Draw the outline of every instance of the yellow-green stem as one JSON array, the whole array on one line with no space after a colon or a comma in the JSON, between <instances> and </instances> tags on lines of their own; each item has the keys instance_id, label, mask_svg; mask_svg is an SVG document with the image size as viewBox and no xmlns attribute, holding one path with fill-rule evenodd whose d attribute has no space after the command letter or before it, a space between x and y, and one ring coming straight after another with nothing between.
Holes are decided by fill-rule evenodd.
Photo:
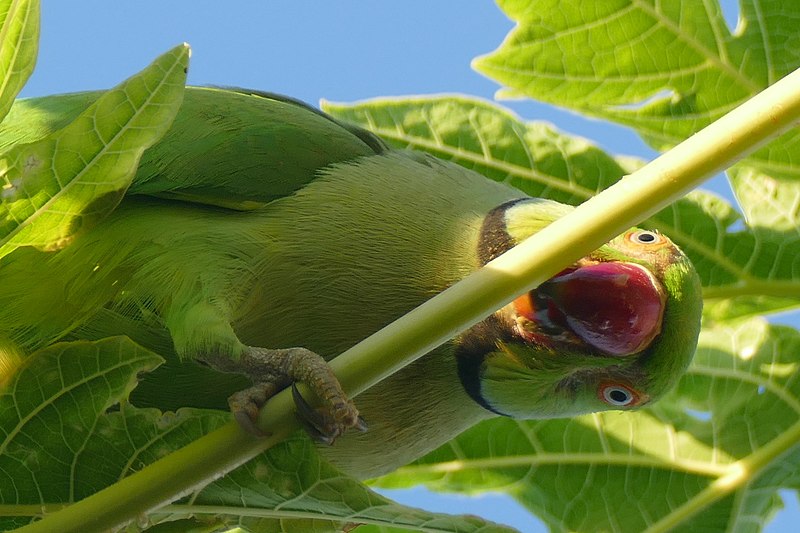
<instances>
[{"instance_id":1,"label":"yellow-green stem","mask_svg":"<svg viewBox=\"0 0 800 533\"><path fill-rule=\"evenodd\" d=\"M708 177L722 170L789 128L800 118L800 71L796 71L652 162L577 208L569 215L557 221L475 273L337 357L331 364L345 389L352 395L359 393L481 320L522 293L531 289L628 228L651 216L695 187ZM284 391L269 402L262 411L258 426L276 433L269 439L257 442L232 425L228 425L88 498L17 531L23 533L56 531L81 532L118 527L145 513L209 482L271 446L295 427L289 395Z\"/></svg>"},{"instance_id":2,"label":"yellow-green stem","mask_svg":"<svg viewBox=\"0 0 800 533\"><path fill-rule=\"evenodd\" d=\"M778 458L796 446L800 438L800 423L795 423L792 427L747 457L728 466L725 472L697 494L693 496L685 503L649 527L645 533L667 533L703 509L707 508L713 503L741 488L754 479L766 468Z\"/></svg>"}]
</instances>

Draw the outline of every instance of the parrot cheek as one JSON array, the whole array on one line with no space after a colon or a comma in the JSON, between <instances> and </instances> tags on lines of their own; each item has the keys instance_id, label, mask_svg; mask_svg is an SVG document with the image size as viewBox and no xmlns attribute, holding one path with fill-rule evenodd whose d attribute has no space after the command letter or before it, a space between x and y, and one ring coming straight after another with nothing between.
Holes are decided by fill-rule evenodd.
<instances>
[{"instance_id":1,"label":"parrot cheek","mask_svg":"<svg viewBox=\"0 0 800 533\"><path fill-rule=\"evenodd\" d=\"M588 410L576 408L573 399L553 390L552 386L532 385L529 381L517 380L501 380L487 379L482 384L483 394L496 414L516 419L527 420L557 418L585 414Z\"/></svg>"}]
</instances>

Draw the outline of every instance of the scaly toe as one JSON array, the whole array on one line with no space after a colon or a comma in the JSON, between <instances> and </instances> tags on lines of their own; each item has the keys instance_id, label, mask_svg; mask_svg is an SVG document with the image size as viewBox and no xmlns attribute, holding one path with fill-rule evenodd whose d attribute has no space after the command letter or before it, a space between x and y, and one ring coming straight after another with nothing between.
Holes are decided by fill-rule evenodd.
<instances>
[{"instance_id":1,"label":"scaly toe","mask_svg":"<svg viewBox=\"0 0 800 533\"><path fill-rule=\"evenodd\" d=\"M332 413L322 408L316 409L310 406L293 383L292 388L292 394L297 410L297 417L311 438L317 442L330 445L349 428L355 428L362 432L366 430L366 424L358 414L354 406L348 402L336 407Z\"/></svg>"},{"instance_id":2,"label":"scaly toe","mask_svg":"<svg viewBox=\"0 0 800 533\"><path fill-rule=\"evenodd\" d=\"M229 397L228 401L230 409L239 425L247 432L259 437L264 437L269 435L257 427L257 422L260 408L273 393L275 388L273 384L263 383L235 393Z\"/></svg>"}]
</instances>

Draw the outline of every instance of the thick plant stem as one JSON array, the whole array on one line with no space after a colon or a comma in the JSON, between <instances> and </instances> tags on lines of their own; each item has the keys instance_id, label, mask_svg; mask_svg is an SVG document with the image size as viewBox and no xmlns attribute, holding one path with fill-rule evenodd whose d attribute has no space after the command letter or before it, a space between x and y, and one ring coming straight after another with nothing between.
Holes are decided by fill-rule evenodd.
<instances>
[{"instance_id":1,"label":"thick plant stem","mask_svg":"<svg viewBox=\"0 0 800 533\"><path fill-rule=\"evenodd\" d=\"M733 463L726 467L725 472L701 491L693 496L689 500L666 515L646 529L644 533L667 533L680 525L699 512L744 486L756 477L779 457L788 452L795 447L800 437L800 423L795 423L786 431L744 459Z\"/></svg>"},{"instance_id":2,"label":"thick plant stem","mask_svg":"<svg viewBox=\"0 0 800 533\"><path fill-rule=\"evenodd\" d=\"M595 197L483 268L337 357L331 364L345 390L352 395L357 394L481 320L522 293L532 289L565 267L676 200L710 176L724 169L789 128L800 118L800 71L796 71L652 162ZM82 532L119 527L213 480L271 446L295 428L289 392L285 391L268 402L260 416L259 427L274 436L258 441L230 424L84 500L17 531L26 533L47 531Z\"/></svg>"}]
</instances>

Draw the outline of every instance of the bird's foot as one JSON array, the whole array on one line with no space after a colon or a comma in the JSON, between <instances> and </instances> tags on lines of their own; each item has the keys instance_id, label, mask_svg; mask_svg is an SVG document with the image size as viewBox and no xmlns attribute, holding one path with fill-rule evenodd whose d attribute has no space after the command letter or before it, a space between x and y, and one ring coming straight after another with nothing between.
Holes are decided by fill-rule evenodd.
<instances>
[{"instance_id":1,"label":"bird's foot","mask_svg":"<svg viewBox=\"0 0 800 533\"><path fill-rule=\"evenodd\" d=\"M316 409L309 405L300 393L295 383L292 383L292 393L298 418L306 431L315 441L330 445L342 434L348 429L353 428L363 432L367 430L367 423L359 416L358 411L352 402L345 397L337 398L329 408L323 407Z\"/></svg>"},{"instance_id":2,"label":"bird's foot","mask_svg":"<svg viewBox=\"0 0 800 533\"><path fill-rule=\"evenodd\" d=\"M231 411L240 426L247 431L257 436L269 436L257 426L257 422L260 409L265 404L267 400L273 396L283 388L277 381L261 381L250 387L232 394L228 399L228 403Z\"/></svg>"},{"instance_id":3,"label":"bird's foot","mask_svg":"<svg viewBox=\"0 0 800 533\"><path fill-rule=\"evenodd\" d=\"M277 349L273 350L248 346L239 360L208 358L204 359L220 370L244 373L253 380L254 386L234 394L229 399L229 404L236 419L244 429L257 435L263 435L256 423L260 409L268 399L292 382L292 391L298 418L311 437L318 442L330 444L351 427L364 432L367 427L354 404L347 396L327 363L320 355L303 348ZM321 402L320 407L314 408L303 398L294 382L301 382L308 386Z\"/></svg>"}]
</instances>

